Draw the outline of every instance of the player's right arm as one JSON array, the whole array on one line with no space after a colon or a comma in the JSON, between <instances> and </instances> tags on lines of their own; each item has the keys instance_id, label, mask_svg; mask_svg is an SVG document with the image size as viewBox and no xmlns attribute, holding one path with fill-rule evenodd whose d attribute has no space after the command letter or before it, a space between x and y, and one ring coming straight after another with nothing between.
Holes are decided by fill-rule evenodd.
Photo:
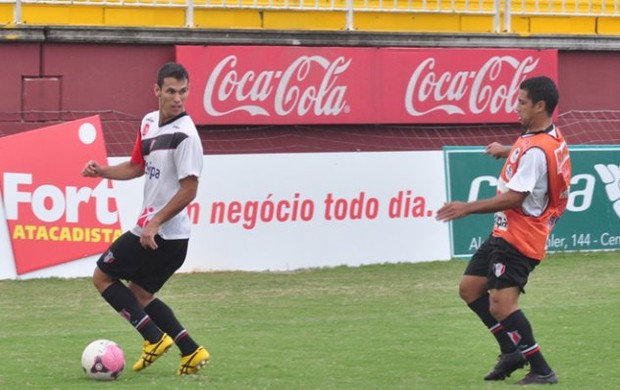
<instances>
[{"instance_id":1,"label":"player's right arm","mask_svg":"<svg viewBox=\"0 0 620 390\"><path fill-rule=\"evenodd\" d=\"M102 166L96 161L92 160L87 163L82 172L82 175L88 177L99 177L116 180L129 180L140 176L144 174L144 166L141 164L136 164L131 161L127 161L116 165L108 166Z\"/></svg>"},{"instance_id":2,"label":"player's right arm","mask_svg":"<svg viewBox=\"0 0 620 390\"><path fill-rule=\"evenodd\" d=\"M489 154L490 155L496 159L503 158L507 158L509 155L511 148L511 146L509 146L503 145L497 142L494 142L485 147L485 153Z\"/></svg>"},{"instance_id":3,"label":"player's right arm","mask_svg":"<svg viewBox=\"0 0 620 390\"><path fill-rule=\"evenodd\" d=\"M115 180L129 180L140 176L144 174L145 164L141 149L141 134L138 133L134 146L130 160L125 162L110 166L102 166L97 161L93 160L88 161L82 172L82 175L88 177L100 177Z\"/></svg>"}]
</instances>

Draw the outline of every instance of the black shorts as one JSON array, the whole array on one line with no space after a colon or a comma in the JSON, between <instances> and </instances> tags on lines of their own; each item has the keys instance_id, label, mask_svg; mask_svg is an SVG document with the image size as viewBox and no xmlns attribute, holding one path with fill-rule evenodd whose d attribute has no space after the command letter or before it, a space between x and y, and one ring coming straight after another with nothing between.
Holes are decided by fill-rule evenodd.
<instances>
[{"instance_id":1,"label":"black shorts","mask_svg":"<svg viewBox=\"0 0 620 390\"><path fill-rule=\"evenodd\" d=\"M499 237L489 236L474 254L469 262L464 273L465 275L480 276L487 277L487 285L488 289L500 289L510 287L518 287L523 292L525 292L524 288L528 281L529 275L540 262L538 260L527 257L521 254L518 250L505 240Z\"/></svg>"},{"instance_id":2,"label":"black shorts","mask_svg":"<svg viewBox=\"0 0 620 390\"><path fill-rule=\"evenodd\" d=\"M126 232L114 241L110 247L97 261L97 266L105 273L114 278L128 280L140 286L150 293L156 293L164 284L185 261L189 239L165 240L159 236L155 236L155 240L158 246L157 250L146 249L141 246L139 237L130 232Z\"/></svg>"}]
</instances>

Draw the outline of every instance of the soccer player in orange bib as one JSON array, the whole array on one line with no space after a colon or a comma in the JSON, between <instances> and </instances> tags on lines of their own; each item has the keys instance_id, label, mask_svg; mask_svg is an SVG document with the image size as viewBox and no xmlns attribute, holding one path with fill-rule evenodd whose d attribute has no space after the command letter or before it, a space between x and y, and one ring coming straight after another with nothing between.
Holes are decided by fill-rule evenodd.
<instances>
[{"instance_id":1,"label":"soccer player in orange bib","mask_svg":"<svg viewBox=\"0 0 620 390\"><path fill-rule=\"evenodd\" d=\"M528 276L543 259L546 252L546 242L555 224L567 207L571 173L571 163L567 145L559 129L553 122L552 115L558 103L559 95L555 83L549 77L539 76L524 80L520 85L516 111L525 130L510 148L493 142L485 148L486 153L497 159L507 158L498 180L497 194L492 198L467 202L451 201L438 210L436 218L443 222L465 217L471 214L494 213L494 226L491 234L473 255L467 266L459 286L460 296L479 317L495 337L500 347L500 356L497 364L484 380L503 380L515 371L529 363L531 371L516 384L522 385L558 383L558 378L545 359L534 337L530 323L518 304L519 298L528 280Z\"/></svg>"}]
</instances>

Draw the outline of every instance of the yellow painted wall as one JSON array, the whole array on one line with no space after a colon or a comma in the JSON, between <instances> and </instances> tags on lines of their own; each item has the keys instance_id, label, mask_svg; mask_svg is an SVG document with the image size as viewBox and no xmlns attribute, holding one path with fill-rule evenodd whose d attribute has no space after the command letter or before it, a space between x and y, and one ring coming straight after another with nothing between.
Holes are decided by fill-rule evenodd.
<instances>
[{"instance_id":1,"label":"yellow painted wall","mask_svg":"<svg viewBox=\"0 0 620 390\"><path fill-rule=\"evenodd\" d=\"M597 33L603 35L620 35L620 18L614 18L602 17L597 19Z\"/></svg>"},{"instance_id":2,"label":"yellow painted wall","mask_svg":"<svg viewBox=\"0 0 620 390\"><path fill-rule=\"evenodd\" d=\"M540 17L530 18L530 34L596 34L596 18L592 17L557 17L553 16L549 17Z\"/></svg>"},{"instance_id":3,"label":"yellow painted wall","mask_svg":"<svg viewBox=\"0 0 620 390\"><path fill-rule=\"evenodd\" d=\"M470 32L475 33L489 33L493 32L494 25L493 24L493 16L465 15L461 17L461 30ZM502 31L501 24L500 20L500 31Z\"/></svg>"},{"instance_id":4,"label":"yellow painted wall","mask_svg":"<svg viewBox=\"0 0 620 390\"><path fill-rule=\"evenodd\" d=\"M346 30L346 15L344 12L306 11L302 12L294 11L264 11L264 29L287 30Z\"/></svg>"},{"instance_id":5,"label":"yellow painted wall","mask_svg":"<svg viewBox=\"0 0 620 390\"><path fill-rule=\"evenodd\" d=\"M229 29L231 25L239 29L261 29L263 23L260 14L255 10L240 10L233 12L215 9L214 10L200 9L194 9L194 26L198 28Z\"/></svg>"},{"instance_id":6,"label":"yellow painted wall","mask_svg":"<svg viewBox=\"0 0 620 390\"><path fill-rule=\"evenodd\" d=\"M104 25L103 12L103 7L95 6L85 6L69 5L55 6L31 4L22 4L22 23L36 25Z\"/></svg>"},{"instance_id":7,"label":"yellow painted wall","mask_svg":"<svg viewBox=\"0 0 620 390\"><path fill-rule=\"evenodd\" d=\"M354 26L357 31L410 32L460 32L460 16L455 14L448 15L432 14L419 14L399 13L393 14L381 12L370 12L354 14Z\"/></svg>"},{"instance_id":8,"label":"yellow painted wall","mask_svg":"<svg viewBox=\"0 0 620 390\"><path fill-rule=\"evenodd\" d=\"M13 6L10 4L0 4L0 24L12 24L13 20Z\"/></svg>"},{"instance_id":9,"label":"yellow painted wall","mask_svg":"<svg viewBox=\"0 0 620 390\"><path fill-rule=\"evenodd\" d=\"M109 7L105 9L105 18L104 16L105 25L112 26L153 27L185 27L185 10L182 8L160 8L138 7L133 8L129 7Z\"/></svg>"},{"instance_id":10,"label":"yellow painted wall","mask_svg":"<svg viewBox=\"0 0 620 390\"><path fill-rule=\"evenodd\" d=\"M513 17L511 20L511 32L523 35L525 35L529 34L530 24L530 19L525 17ZM503 28L503 31L505 31L505 28Z\"/></svg>"}]
</instances>

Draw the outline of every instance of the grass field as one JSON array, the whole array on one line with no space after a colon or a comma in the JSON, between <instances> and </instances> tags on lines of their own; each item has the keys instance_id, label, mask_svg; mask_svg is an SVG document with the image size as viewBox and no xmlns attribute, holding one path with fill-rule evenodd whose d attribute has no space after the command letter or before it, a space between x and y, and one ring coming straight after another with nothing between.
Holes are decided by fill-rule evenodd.
<instances>
[{"instance_id":1,"label":"grass field","mask_svg":"<svg viewBox=\"0 0 620 390\"><path fill-rule=\"evenodd\" d=\"M177 348L144 372L135 373L128 368L116 382L94 382L85 377L80 368L80 356L85 345L97 338L113 339L124 349L129 367L140 353L140 336L98 296L89 279L46 279L22 281L0 281L0 389L284 389L503 389L527 373L523 369L504 382L486 383L481 378L494 365L498 351L493 338L475 316L458 298L457 287L465 262L455 261L415 264L391 264L351 268L343 267L283 273L234 273L177 274L160 293L160 297L169 303L195 339L204 344L213 356L212 362L199 376L179 378L174 375L178 362ZM533 325L536 337L547 359L559 375L558 389L620 389L620 314L620 252L550 255L532 276L520 304Z\"/></svg>"}]
</instances>

